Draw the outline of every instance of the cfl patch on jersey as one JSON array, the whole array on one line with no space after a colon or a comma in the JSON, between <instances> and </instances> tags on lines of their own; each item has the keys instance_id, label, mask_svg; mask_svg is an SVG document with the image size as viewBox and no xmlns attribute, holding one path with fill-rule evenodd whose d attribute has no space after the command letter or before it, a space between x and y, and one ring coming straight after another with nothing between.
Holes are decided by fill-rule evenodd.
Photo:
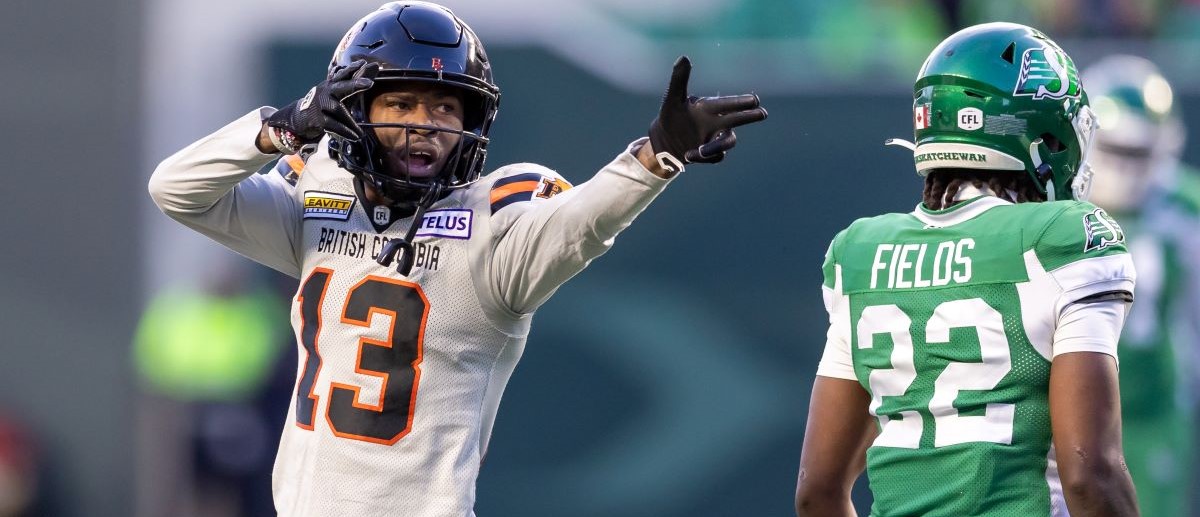
<instances>
[{"instance_id":1,"label":"cfl patch on jersey","mask_svg":"<svg viewBox=\"0 0 1200 517\"><path fill-rule=\"evenodd\" d=\"M356 201L355 197L350 195L317 191L306 191L304 197L304 210L303 219L325 219L344 220L348 219Z\"/></svg>"},{"instance_id":2,"label":"cfl patch on jersey","mask_svg":"<svg viewBox=\"0 0 1200 517\"><path fill-rule=\"evenodd\" d=\"M417 237L431 236L458 239L470 239L472 231L473 211L469 209L444 209L428 211L424 214L421 225L416 234Z\"/></svg>"}]
</instances>

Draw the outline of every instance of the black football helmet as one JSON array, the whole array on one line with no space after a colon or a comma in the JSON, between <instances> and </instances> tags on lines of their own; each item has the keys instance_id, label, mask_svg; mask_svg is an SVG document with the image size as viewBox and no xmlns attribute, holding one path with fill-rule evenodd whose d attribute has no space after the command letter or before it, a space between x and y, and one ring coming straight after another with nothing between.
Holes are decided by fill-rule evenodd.
<instances>
[{"instance_id":1,"label":"black football helmet","mask_svg":"<svg viewBox=\"0 0 1200 517\"><path fill-rule=\"evenodd\" d=\"M485 162L488 131L497 114L500 92L493 80L490 64L481 42L470 27L444 6L421 1L398 1L388 3L359 21L345 34L333 56L328 69L329 77L357 60L378 63L380 68L373 87L343 100L356 122L365 129L363 137L356 142L330 133L329 152L337 164L396 202L407 204L418 202L424 206L431 191L436 198L452 189L469 185L480 177ZM443 131L451 130L429 126L371 123L368 118L370 100L379 92L394 89L398 82L422 82L448 86L458 89L463 95L464 122L457 148L437 175L427 178L417 178L393 171L384 159L386 155L372 128L387 127Z\"/></svg>"}]
</instances>

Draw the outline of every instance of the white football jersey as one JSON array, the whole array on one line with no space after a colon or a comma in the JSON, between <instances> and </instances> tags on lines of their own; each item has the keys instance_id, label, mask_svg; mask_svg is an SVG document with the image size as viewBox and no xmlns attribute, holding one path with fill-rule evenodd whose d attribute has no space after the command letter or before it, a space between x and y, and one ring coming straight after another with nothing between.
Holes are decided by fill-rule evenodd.
<instances>
[{"instance_id":1,"label":"white football jersey","mask_svg":"<svg viewBox=\"0 0 1200 517\"><path fill-rule=\"evenodd\" d=\"M294 186L277 173L254 174L277 156L260 154L254 145L263 117L271 112L266 108L249 114L162 162L150 182L151 194L163 212L247 257L300 279L291 314L300 353L296 388L275 465L273 487L277 510L283 516L472 516L475 483L504 387L522 353L533 311L563 283L610 247L614 237L669 183L646 170L628 150L586 182L574 188L555 172L535 164L508 165L433 204L423 217L414 242L414 267L407 277L374 261L388 239L402 238L414 221L385 207L372 207L355 190L354 178L331 161L323 145L311 158Z\"/></svg>"}]
</instances>

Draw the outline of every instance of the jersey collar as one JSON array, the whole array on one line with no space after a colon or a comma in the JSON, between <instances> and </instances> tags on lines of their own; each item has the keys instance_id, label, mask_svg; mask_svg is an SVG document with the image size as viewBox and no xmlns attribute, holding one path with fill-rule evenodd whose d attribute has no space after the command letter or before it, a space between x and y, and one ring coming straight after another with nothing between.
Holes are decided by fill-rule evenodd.
<instances>
[{"instance_id":1,"label":"jersey collar","mask_svg":"<svg viewBox=\"0 0 1200 517\"><path fill-rule=\"evenodd\" d=\"M970 220L988 210L997 206L1011 205L1012 203L1000 198L978 190L975 195L948 208L940 210L929 210L923 203L919 203L911 214L928 226L935 227L949 227ZM971 196L971 192L959 192ZM972 185L963 190L974 189ZM965 196L958 196L959 200Z\"/></svg>"}]
</instances>

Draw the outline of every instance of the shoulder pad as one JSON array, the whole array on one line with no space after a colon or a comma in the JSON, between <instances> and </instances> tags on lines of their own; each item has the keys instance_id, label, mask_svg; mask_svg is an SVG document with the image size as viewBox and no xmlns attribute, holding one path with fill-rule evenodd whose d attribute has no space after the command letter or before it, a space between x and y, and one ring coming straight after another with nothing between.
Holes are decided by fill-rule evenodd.
<instances>
[{"instance_id":1,"label":"shoulder pad","mask_svg":"<svg viewBox=\"0 0 1200 517\"><path fill-rule=\"evenodd\" d=\"M824 286L832 289L835 284L835 266L838 261L837 251L835 248L839 246L849 228L842 230L835 235L828 246L825 255L822 267L823 283Z\"/></svg>"},{"instance_id":2,"label":"shoulder pad","mask_svg":"<svg viewBox=\"0 0 1200 517\"><path fill-rule=\"evenodd\" d=\"M296 185L306 166L305 157L299 154L283 155L277 162L274 168L275 172L279 173L289 184Z\"/></svg>"}]
</instances>

